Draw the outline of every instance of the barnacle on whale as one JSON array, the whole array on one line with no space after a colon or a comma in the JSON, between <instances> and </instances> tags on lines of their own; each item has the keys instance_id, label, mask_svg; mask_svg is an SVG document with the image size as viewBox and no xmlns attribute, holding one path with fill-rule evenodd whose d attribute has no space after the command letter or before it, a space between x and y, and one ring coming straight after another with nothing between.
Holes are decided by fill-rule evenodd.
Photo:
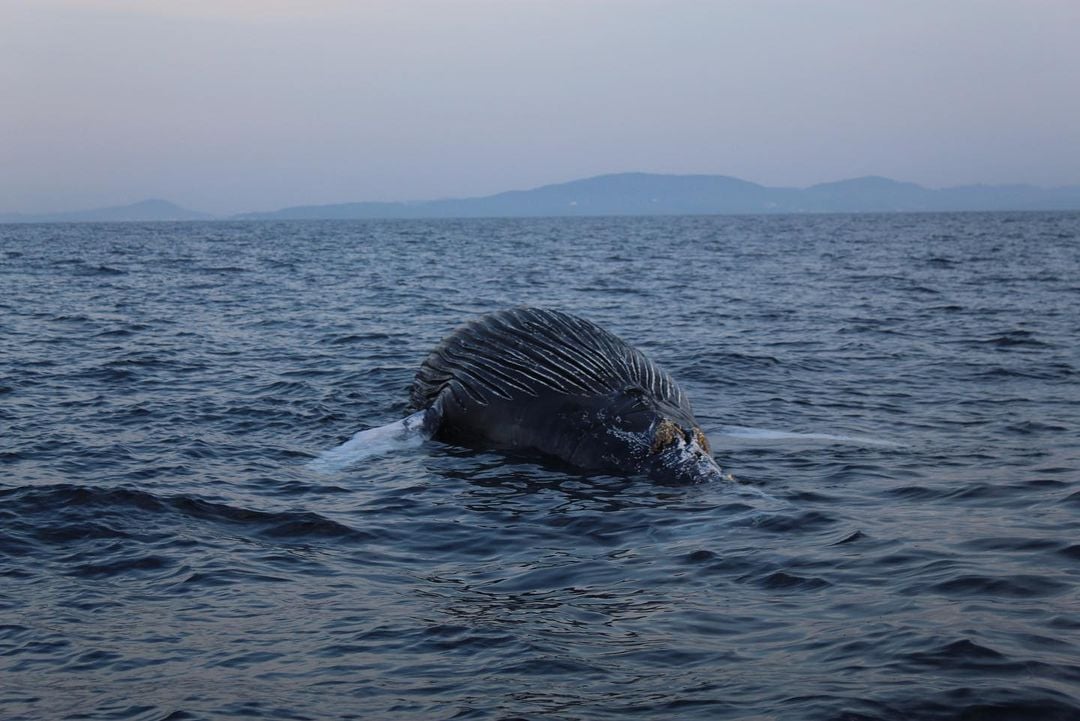
<instances>
[{"instance_id":1,"label":"barnacle on whale","mask_svg":"<svg viewBox=\"0 0 1080 721\"><path fill-rule=\"evenodd\" d=\"M670 446L683 436L682 431L677 424L669 419L665 419L657 424L652 443L650 447L650 452L657 453Z\"/></svg>"}]
</instances>

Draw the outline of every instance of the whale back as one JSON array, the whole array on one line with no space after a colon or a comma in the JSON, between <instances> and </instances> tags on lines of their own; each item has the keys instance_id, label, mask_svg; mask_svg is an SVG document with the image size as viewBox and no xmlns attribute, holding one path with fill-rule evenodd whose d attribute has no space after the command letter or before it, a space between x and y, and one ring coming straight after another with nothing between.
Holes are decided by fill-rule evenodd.
<instances>
[{"instance_id":1,"label":"whale back","mask_svg":"<svg viewBox=\"0 0 1080 721\"><path fill-rule=\"evenodd\" d=\"M611 333L588 321L564 312L527 307L519 307L485 315L456 329L431 352L418 371L411 390L411 406L416 410L430 407L443 397L461 407L474 407L542 399L549 396L603 397L634 388L692 419L689 401L672 377L641 352Z\"/></svg>"}]
</instances>

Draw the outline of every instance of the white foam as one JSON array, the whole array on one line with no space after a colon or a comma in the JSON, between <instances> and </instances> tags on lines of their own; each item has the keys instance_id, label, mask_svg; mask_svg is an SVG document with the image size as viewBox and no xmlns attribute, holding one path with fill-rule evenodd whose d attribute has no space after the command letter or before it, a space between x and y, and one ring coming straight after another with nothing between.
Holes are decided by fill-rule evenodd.
<instances>
[{"instance_id":1,"label":"white foam","mask_svg":"<svg viewBox=\"0 0 1080 721\"><path fill-rule=\"evenodd\" d=\"M351 439L340 445L322 452L308 463L307 467L313 470L326 473L342 470L366 458L420 445L426 438L423 428L423 421L426 411L420 411L401 420L382 426L357 432Z\"/></svg>"}]
</instances>

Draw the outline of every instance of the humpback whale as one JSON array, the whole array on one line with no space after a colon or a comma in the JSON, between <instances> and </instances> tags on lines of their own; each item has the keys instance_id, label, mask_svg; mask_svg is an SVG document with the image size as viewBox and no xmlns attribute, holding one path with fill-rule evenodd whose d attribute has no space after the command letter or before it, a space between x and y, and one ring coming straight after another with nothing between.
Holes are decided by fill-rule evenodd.
<instances>
[{"instance_id":1,"label":"humpback whale","mask_svg":"<svg viewBox=\"0 0 1080 721\"><path fill-rule=\"evenodd\" d=\"M694 417L689 400L671 376L640 351L591 322L563 311L519 307L484 315L457 328L431 351L415 376L410 395L411 416L401 423L404 430L419 428L434 439L465 446L538 453L586 471L645 476L659 483L686 484L726 478L711 455L710 444Z\"/></svg>"}]
</instances>

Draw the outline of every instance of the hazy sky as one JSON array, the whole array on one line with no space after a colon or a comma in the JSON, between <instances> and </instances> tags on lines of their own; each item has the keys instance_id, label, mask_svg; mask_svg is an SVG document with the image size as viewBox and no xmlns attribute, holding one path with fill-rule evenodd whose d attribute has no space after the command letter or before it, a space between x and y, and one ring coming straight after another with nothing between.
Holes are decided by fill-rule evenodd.
<instances>
[{"instance_id":1,"label":"hazy sky","mask_svg":"<svg viewBox=\"0 0 1080 721\"><path fill-rule=\"evenodd\" d=\"M218 212L270 209L292 204L471 196L618 171L727 174L770 185L800 185L875 173L934 187L971 183L1080 184L1080 0L20 0L0 0L0 212L75 209L162 197L196 209Z\"/></svg>"}]
</instances>

